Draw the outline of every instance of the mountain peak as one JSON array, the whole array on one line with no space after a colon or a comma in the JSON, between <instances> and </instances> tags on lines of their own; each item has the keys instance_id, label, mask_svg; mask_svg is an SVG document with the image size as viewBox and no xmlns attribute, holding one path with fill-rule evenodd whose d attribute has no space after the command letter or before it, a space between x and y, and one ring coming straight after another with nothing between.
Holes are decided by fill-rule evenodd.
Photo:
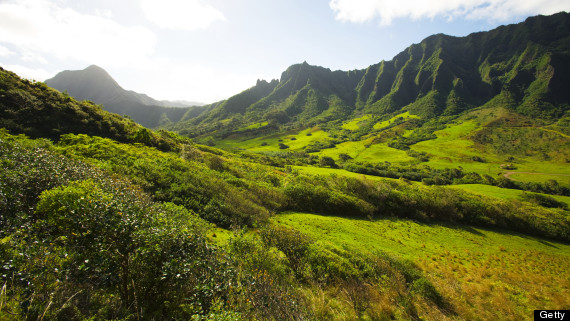
<instances>
[{"instance_id":1,"label":"mountain peak","mask_svg":"<svg viewBox=\"0 0 570 321\"><path fill-rule=\"evenodd\" d=\"M106 70L99 66L93 64L84 69L83 71L88 72L94 72L103 73L108 75L108 72Z\"/></svg>"},{"instance_id":2,"label":"mountain peak","mask_svg":"<svg viewBox=\"0 0 570 321\"><path fill-rule=\"evenodd\" d=\"M121 99L125 90L111 77L109 73L99 66L92 65L82 70L64 71L59 73L51 79L46 80L46 84L60 91L66 91L78 100L90 100L99 104L106 104Z\"/></svg>"}]
</instances>

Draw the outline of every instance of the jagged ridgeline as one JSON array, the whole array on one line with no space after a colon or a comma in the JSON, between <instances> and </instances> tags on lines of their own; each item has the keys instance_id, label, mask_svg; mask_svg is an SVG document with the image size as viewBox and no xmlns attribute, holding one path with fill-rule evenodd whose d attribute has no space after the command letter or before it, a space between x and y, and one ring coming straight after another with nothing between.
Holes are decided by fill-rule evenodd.
<instances>
[{"instance_id":1,"label":"jagged ridgeline","mask_svg":"<svg viewBox=\"0 0 570 321\"><path fill-rule=\"evenodd\" d=\"M491 31L475 33L465 37L455 37L439 34L424 39L421 43L412 45L389 61L383 61L364 70L336 71L303 63L291 66L283 73L279 81L258 81L255 86L224 101L207 106L200 115L191 110L172 128L190 136L196 136L214 131L222 126L226 129L257 121L267 121L266 130L274 129L276 125L294 123L298 125L309 125L339 119L349 119L356 115L368 113L379 115L404 109L413 114L428 118L444 115L455 115L472 108L488 104L506 107L524 115L535 117L558 117L568 110L570 95L566 85L570 82L570 13L560 13L555 15L531 17L519 24L500 27Z\"/></svg>"}]
</instances>

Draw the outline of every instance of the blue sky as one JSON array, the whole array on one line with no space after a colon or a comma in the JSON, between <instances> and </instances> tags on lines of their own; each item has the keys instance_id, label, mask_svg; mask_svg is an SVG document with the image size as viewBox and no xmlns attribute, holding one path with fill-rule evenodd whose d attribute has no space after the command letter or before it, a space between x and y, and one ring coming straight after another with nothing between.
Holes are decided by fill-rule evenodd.
<instances>
[{"instance_id":1,"label":"blue sky","mask_svg":"<svg viewBox=\"0 0 570 321\"><path fill-rule=\"evenodd\" d=\"M0 0L0 66L28 78L44 80L63 70L82 69L94 63L103 67L126 89L142 92L158 99L183 99L208 103L224 99L254 85L256 80L278 78L288 66L305 61L335 70L361 69L384 60L389 60L408 46L436 33L463 36L473 32L490 30L500 25L520 22L529 16L570 10L570 1L564 0L300 0L22 0Z\"/></svg>"}]
</instances>

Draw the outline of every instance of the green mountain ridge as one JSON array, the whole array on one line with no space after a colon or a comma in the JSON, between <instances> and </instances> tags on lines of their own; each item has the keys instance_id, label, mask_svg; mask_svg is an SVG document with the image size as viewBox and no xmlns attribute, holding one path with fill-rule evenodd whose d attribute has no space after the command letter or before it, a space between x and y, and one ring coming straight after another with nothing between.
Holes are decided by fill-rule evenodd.
<instances>
[{"instance_id":1,"label":"green mountain ridge","mask_svg":"<svg viewBox=\"0 0 570 321\"><path fill-rule=\"evenodd\" d=\"M279 81L266 82L260 81L253 87L224 101L207 106L201 114L186 114L180 122L168 127L192 137L214 132L221 126L215 122L231 119L235 130L244 124L267 121L279 124L294 124L301 127L337 119L348 120L363 114L382 115L402 110L427 118L456 114L488 103L507 107L525 116L547 118L558 118L568 110L570 96L565 86L570 80L570 13L561 13L551 16L537 16L515 25L503 26L488 32L475 33L465 37L455 37L439 34L428 37L418 44L412 45L389 61L383 61L364 70L336 71L303 63L291 66L283 72ZM224 122L225 132L230 131ZM259 95L272 89L267 95Z\"/></svg>"}]
</instances>

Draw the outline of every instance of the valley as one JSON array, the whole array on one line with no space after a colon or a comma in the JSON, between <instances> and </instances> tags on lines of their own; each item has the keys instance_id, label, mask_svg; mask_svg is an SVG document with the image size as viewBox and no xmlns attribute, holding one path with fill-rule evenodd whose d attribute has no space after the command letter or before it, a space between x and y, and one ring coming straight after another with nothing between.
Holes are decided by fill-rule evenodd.
<instances>
[{"instance_id":1,"label":"valley","mask_svg":"<svg viewBox=\"0 0 570 321\"><path fill-rule=\"evenodd\" d=\"M123 89L99 66L59 76L76 87L53 89L44 83L24 79L0 67L0 320L528 320L536 309L568 309L570 302L570 96L566 89L570 72L570 14L560 14L532 17L521 23L458 38L437 34L405 49L393 58L360 70L336 71L303 63L289 66L278 80L260 80L252 87L225 100L204 106L176 107ZM97 72L101 87L94 87L88 72ZM109 94L112 104L89 100ZM74 90L93 96L75 97Z\"/></svg>"}]
</instances>

